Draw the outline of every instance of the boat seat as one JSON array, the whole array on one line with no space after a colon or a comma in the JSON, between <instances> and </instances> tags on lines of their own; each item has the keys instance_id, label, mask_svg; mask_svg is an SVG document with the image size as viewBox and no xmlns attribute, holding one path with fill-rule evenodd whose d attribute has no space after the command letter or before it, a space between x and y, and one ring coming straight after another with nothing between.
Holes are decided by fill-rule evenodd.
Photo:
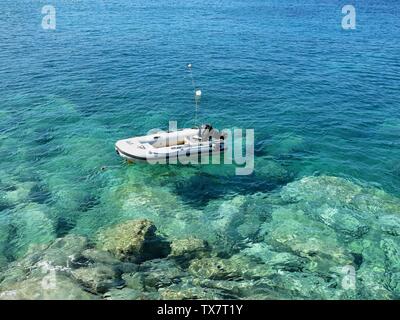
<instances>
[{"instance_id":1,"label":"boat seat","mask_svg":"<svg viewBox=\"0 0 400 320\"><path fill-rule=\"evenodd\" d=\"M189 138L185 137L185 143L193 145L193 144L197 144L196 145L202 142L202 140L199 136L195 135L197 136L192 136L188 139Z\"/></svg>"},{"instance_id":2,"label":"boat seat","mask_svg":"<svg viewBox=\"0 0 400 320\"><path fill-rule=\"evenodd\" d=\"M197 143L197 141L193 140L191 136L190 139L187 137L185 137L184 140L184 144L190 145L194 143Z\"/></svg>"}]
</instances>

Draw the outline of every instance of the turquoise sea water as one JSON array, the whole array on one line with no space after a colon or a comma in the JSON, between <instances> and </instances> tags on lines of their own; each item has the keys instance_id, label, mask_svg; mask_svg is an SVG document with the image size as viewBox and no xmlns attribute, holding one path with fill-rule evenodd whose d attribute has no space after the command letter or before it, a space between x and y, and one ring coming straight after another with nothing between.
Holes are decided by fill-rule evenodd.
<instances>
[{"instance_id":1,"label":"turquoise sea water","mask_svg":"<svg viewBox=\"0 0 400 320\"><path fill-rule=\"evenodd\" d=\"M242 298L400 298L400 266L396 252L400 252L400 118L399 107L400 59L400 4L396 1L352 1L357 11L357 30L343 30L341 25L343 1L282 1L268 0L174 1L112 0L8 1L1 2L0 69L0 266L6 269L9 264L21 258L32 244L49 242L68 234L84 235L93 240L100 228L133 218L147 218L154 222L160 232L171 240L194 236L208 241L216 254L225 259L238 255L254 258L260 267L271 268L270 252L306 259L305 265L288 268L285 263L267 277L269 283L233 297ZM170 120L178 121L178 127L192 126L193 122L193 93L186 64L192 62L196 81L203 93L199 118L219 128L255 129L255 172L250 176L235 176L231 166L163 166L127 165L114 152L115 140L145 133L153 128L167 128ZM353 292L340 289L340 278L333 286L332 271L349 264L357 266L358 286ZM57 11L57 28L53 31L41 29L41 7L53 4ZM319 264L313 260L320 252L329 262ZM334 260L343 251L346 258ZM318 243L309 244L307 235Z\"/></svg>"}]
</instances>

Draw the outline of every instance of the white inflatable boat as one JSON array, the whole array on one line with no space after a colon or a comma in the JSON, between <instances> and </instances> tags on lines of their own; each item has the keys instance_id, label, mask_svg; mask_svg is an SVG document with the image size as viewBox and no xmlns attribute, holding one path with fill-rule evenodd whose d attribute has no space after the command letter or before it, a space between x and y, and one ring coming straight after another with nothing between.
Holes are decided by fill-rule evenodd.
<instances>
[{"instance_id":1,"label":"white inflatable boat","mask_svg":"<svg viewBox=\"0 0 400 320\"><path fill-rule=\"evenodd\" d=\"M199 128L188 128L167 132L162 131L153 134L116 141L115 148L117 154L129 161L140 161L155 162L168 161L185 158L193 158L223 152L225 148L225 140L226 136L221 134L209 125L204 125Z\"/></svg>"},{"instance_id":2,"label":"white inflatable boat","mask_svg":"<svg viewBox=\"0 0 400 320\"><path fill-rule=\"evenodd\" d=\"M117 141L115 145L115 149L118 155L130 161L137 161L158 162L175 160L182 159L195 158L201 156L205 156L222 152L226 147L225 145L226 135L221 134L210 125L206 124L195 128L188 128L166 132L162 131L147 135ZM187 65L191 77L194 92L195 108L195 122L197 125L197 118L198 108L202 94L202 91L196 87L192 72L192 64Z\"/></svg>"}]
</instances>

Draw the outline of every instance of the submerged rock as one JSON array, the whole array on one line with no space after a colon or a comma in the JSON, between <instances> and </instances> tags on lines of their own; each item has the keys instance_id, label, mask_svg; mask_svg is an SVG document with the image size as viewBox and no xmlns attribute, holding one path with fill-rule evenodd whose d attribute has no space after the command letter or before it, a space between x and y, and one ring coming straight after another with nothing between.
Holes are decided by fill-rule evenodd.
<instances>
[{"instance_id":1,"label":"submerged rock","mask_svg":"<svg viewBox=\"0 0 400 320\"><path fill-rule=\"evenodd\" d=\"M157 292L147 292L139 291L134 289L126 288L119 289L113 288L104 294L103 297L106 300L158 300L161 298L159 293Z\"/></svg>"},{"instance_id":2,"label":"submerged rock","mask_svg":"<svg viewBox=\"0 0 400 320\"><path fill-rule=\"evenodd\" d=\"M128 288L117 289L113 288L105 293L103 296L104 299L109 300L141 300L145 298L146 298L146 296L143 292L136 290Z\"/></svg>"},{"instance_id":3,"label":"submerged rock","mask_svg":"<svg viewBox=\"0 0 400 320\"><path fill-rule=\"evenodd\" d=\"M98 264L85 268L80 268L72 271L72 276L88 290L94 293L104 293L108 290L113 287L120 286L124 284L123 280L120 279L120 273L114 268L110 266L102 264Z\"/></svg>"},{"instance_id":4,"label":"submerged rock","mask_svg":"<svg viewBox=\"0 0 400 320\"><path fill-rule=\"evenodd\" d=\"M393 293L389 289L387 283L387 275L384 268L378 266L370 265L364 267L357 271L357 280L356 285L358 294L358 298L362 299L366 299L389 300L393 299Z\"/></svg>"},{"instance_id":5,"label":"submerged rock","mask_svg":"<svg viewBox=\"0 0 400 320\"><path fill-rule=\"evenodd\" d=\"M0 254L0 273L2 269L7 266L8 262L8 260L4 255Z\"/></svg>"},{"instance_id":6,"label":"submerged rock","mask_svg":"<svg viewBox=\"0 0 400 320\"><path fill-rule=\"evenodd\" d=\"M174 285L167 288L161 288L159 291L162 300L195 300L199 299L204 300L209 300L224 299L223 293L217 290L213 289L199 287L193 286L189 287L185 287L178 285Z\"/></svg>"},{"instance_id":7,"label":"submerged rock","mask_svg":"<svg viewBox=\"0 0 400 320\"><path fill-rule=\"evenodd\" d=\"M38 244L39 243L49 243L56 238L53 221L49 217L47 212L48 208L43 205L35 204L31 203L23 208L16 210L12 216L12 225L15 230L16 234L13 240L15 244L16 251L14 255L19 257L23 255L32 243Z\"/></svg>"},{"instance_id":8,"label":"submerged rock","mask_svg":"<svg viewBox=\"0 0 400 320\"><path fill-rule=\"evenodd\" d=\"M240 211L246 200L245 196L237 196L229 200L221 201L217 201L214 203L210 203L207 209L207 211L213 212L212 227L213 231L223 234L227 238L237 238L238 234L236 228L242 223L240 223L243 219L243 213Z\"/></svg>"},{"instance_id":9,"label":"submerged rock","mask_svg":"<svg viewBox=\"0 0 400 320\"><path fill-rule=\"evenodd\" d=\"M303 272L281 272L274 275L271 279L270 284L272 289L276 292L280 292L281 294L286 296L286 299L330 299L351 298L351 294L338 288L338 280L334 278L328 279L316 275Z\"/></svg>"},{"instance_id":10,"label":"submerged rock","mask_svg":"<svg viewBox=\"0 0 400 320\"><path fill-rule=\"evenodd\" d=\"M188 269L189 273L198 278L205 278L215 280L231 280L247 278L248 279L259 279L270 275L275 272L267 265L255 263L255 262L243 255L239 254L233 256L228 259L224 259L216 257L197 259L191 262Z\"/></svg>"},{"instance_id":11,"label":"submerged rock","mask_svg":"<svg viewBox=\"0 0 400 320\"><path fill-rule=\"evenodd\" d=\"M374 188L364 188L361 194L356 195L352 200L350 204L351 208L363 213L364 215L368 214L376 218L386 214L389 215L391 214L398 215L400 211L400 199L393 196L380 189Z\"/></svg>"},{"instance_id":12,"label":"submerged rock","mask_svg":"<svg viewBox=\"0 0 400 320\"><path fill-rule=\"evenodd\" d=\"M395 236L400 236L400 215L386 215L379 217L379 223L382 231L390 235Z\"/></svg>"},{"instance_id":13,"label":"submerged rock","mask_svg":"<svg viewBox=\"0 0 400 320\"><path fill-rule=\"evenodd\" d=\"M197 277L207 278L212 279L228 279L241 277L243 271L237 265L233 264L230 260L213 257L214 258L206 258L194 260L191 262L188 270L191 274Z\"/></svg>"},{"instance_id":14,"label":"submerged rock","mask_svg":"<svg viewBox=\"0 0 400 320\"><path fill-rule=\"evenodd\" d=\"M206 241L196 238L192 237L190 238L182 239L178 239L171 242L171 250L170 257L188 260L195 258L199 258L209 254L210 250L211 249Z\"/></svg>"},{"instance_id":15,"label":"submerged rock","mask_svg":"<svg viewBox=\"0 0 400 320\"><path fill-rule=\"evenodd\" d=\"M123 279L127 288L133 289L137 291L144 291L144 277L143 273L138 272L135 272L131 273L125 273L122 275L122 279Z\"/></svg>"},{"instance_id":16,"label":"submerged rock","mask_svg":"<svg viewBox=\"0 0 400 320\"><path fill-rule=\"evenodd\" d=\"M8 261L6 254L5 256L9 244L9 240L8 240L10 229L9 231L9 226L6 221L6 217L2 216L1 218L0 216L0 270L7 265Z\"/></svg>"},{"instance_id":17,"label":"submerged rock","mask_svg":"<svg viewBox=\"0 0 400 320\"><path fill-rule=\"evenodd\" d=\"M80 257L83 250L87 248L88 242L86 237L70 234L64 237L56 239L45 251L41 259L41 260L50 262L53 265L60 266L69 267Z\"/></svg>"},{"instance_id":18,"label":"submerged rock","mask_svg":"<svg viewBox=\"0 0 400 320\"><path fill-rule=\"evenodd\" d=\"M291 177L290 173L279 163L275 161L262 158L255 158L254 171L257 177L265 179L268 183L281 184L286 183L290 181Z\"/></svg>"},{"instance_id":19,"label":"submerged rock","mask_svg":"<svg viewBox=\"0 0 400 320\"><path fill-rule=\"evenodd\" d=\"M282 188L280 195L286 203L301 203L304 205L309 204L319 207L323 205L327 205L334 208L346 208L358 214L365 219L370 219L378 217L384 214L398 214L400 211L400 199L393 196L380 189L359 185L343 178L330 176L310 176L291 183Z\"/></svg>"},{"instance_id":20,"label":"submerged rock","mask_svg":"<svg viewBox=\"0 0 400 320\"><path fill-rule=\"evenodd\" d=\"M337 242L335 232L328 228L323 224L315 221L306 216L302 211L294 208L280 208L274 211L272 221L263 225L263 232L265 235L265 241L270 245L282 250L287 250L292 253L308 259L311 263L307 266L313 271L320 270L322 273L328 271L331 266L352 264L353 260L352 256Z\"/></svg>"},{"instance_id":21,"label":"submerged rock","mask_svg":"<svg viewBox=\"0 0 400 320\"><path fill-rule=\"evenodd\" d=\"M342 233L345 237L354 238L359 238L366 234L370 229L370 227L355 217L353 212L351 210L334 208L326 206L322 206L322 207L316 210L319 214L318 218L327 225L335 229L338 233Z\"/></svg>"},{"instance_id":22,"label":"submerged rock","mask_svg":"<svg viewBox=\"0 0 400 320\"><path fill-rule=\"evenodd\" d=\"M273 268L278 270L297 271L301 271L305 267L306 263L306 259L288 252L279 252L273 251L271 246L269 246L264 243L257 243L251 245L247 248L242 251L241 253L248 256L258 260L263 263Z\"/></svg>"},{"instance_id":23,"label":"submerged rock","mask_svg":"<svg viewBox=\"0 0 400 320\"><path fill-rule=\"evenodd\" d=\"M362 187L342 178L327 176L310 176L294 182L290 183L283 188L280 194L283 200L289 203L304 201L312 201L314 204L320 202L330 204L342 204L350 203L352 199L362 191Z\"/></svg>"},{"instance_id":24,"label":"submerged rock","mask_svg":"<svg viewBox=\"0 0 400 320\"><path fill-rule=\"evenodd\" d=\"M122 262L116 258L110 253L106 251L99 250L92 248L83 251L81 257L81 265L84 266L105 265L110 266L120 273L125 273L136 272L138 268L138 265L130 262ZM77 264L78 260L75 264Z\"/></svg>"},{"instance_id":25,"label":"submerged rock","mask_svg":"<svg viewBox=\"0 0 400 320\"><path fill-rule=\"evenodd\" d=\"M156 290L162 287L166 287L176 283L180 282L182 277L187 274L172 260L163 259L157 259L155 260L147 261L140 265L139 270L142 276L143 282L144 287L148 290Z\"/></svg>"},{"instance_id":26,"label":"submerged rock","mask_svg":"<svg viewBox=\"0 0 400 320\"><path fill-rule=\"evenodd\" d=\"M273 138L276 140L273 145L272 144L269 148L269 153L273 154L274 155L284 155L289 154L300 151L306 149L306 144L305 146L304 138L300 136L291 134L283 134L281 135L277 135Z\"/></svg>"},{"instance_id":27,"label":"submerged rock","mask_svg":"<svg viewBox=\"0 0 400 320\"><path fill-rule=\"evenodd\" d=\"M163 230L177 238L170 243L157 235L154 224L145 219L127 221L100 231L96 239L96 247L92 248L85 237L71 235L48 242L39 240L43 244L32 247L25 256L9 264L0 275L0 298L55 299L62 298L83 299L98 298L123 300L132 299L239 299L243 298L266 299L397 299L400 293L399 200L380 190L359 185L341 178L321 176L303 178L271 193L235 196L229 199L212 200L203 210L194 210L181 206L175 212L172 205L164 209L159 198L154 206L145 208L151 201L151 197L145 198L150 202L135 204L135 208L151 211L154 216L164 214L157 222L169 225ZM346 288L342 270L354 267L356 281L354 288ZM10 232L7 225L4 235L0 234L0 247L7 249ZM132 212L130 207L124 213L128 217L142 216L143 212ZM33 206L44 214L40 217L48 218L47 206ZM26 215L15 230L25 231ZM211 227L198 230L198 225L207 225ZM142 200L137 194L134 199ZM54 278L58 284L54 287Z\"/></svg>"},{"instance_id":28,"label":"submerged rock","mask_svg":"<svg viewBox=\"0 0 400 320\"><path fill-rule=\"evenodd\" d=\"M301 274L307 275L310 271L315 276L328 281L328 289L316 293L321 297L347 299L355 298L370 299L393 299L396 295L396 286L392 277L400 270L399 265L400 248L398 244L400 200L382 190L357 184L342 178L325 176L316 176L303 178L285 186L278 194L282 201L276 203L271 220L264 223L260 233L273 251L287 252L306 259L306 263L302 265ZM346 267L355 269L356 281L355 290L344 290L339 280L344 276L335 271ZM303 279L298 274L294 279L302 289L289 295L299 296L303 293L306 297L315 298L307 289L309 276ZM281 268L284 272L289 271L290 277L284 281L290 282L295 270ZM252 255L260 257L252 247ZM268 251L263 251L264 255L268 257ZM279 276L274 276L275 284ZM288 288L280 289L287 293Z\"/></svg>"},{"instance_id":29,"label":"submerged rock","mask_svg":"<svg viewBox=\"0 0 400 320\"><path fill-rule=\"evenodd\" d=\"M400 241L396 241L393 239L387 238L385 238L381 240L380 246L385 254L388 264L389 270L397 272L400 272Z\"/></svg>"},{"instance_id":30,"label":"submerged rock","mask_svg":"<svg viewBox=\"0 0 400 320\"><path fill-rule=\"evenodd\" d=\"M220 299L230 299L251 298L257 294L262 294L263 299L273 299L282 298L282 296L274 295L271 288L268 278L255 280L249 279L240 279L234 280L230 279L226 280L213 280L205 278L194 278L193 281L193 285L198 286L205 288L216 289L222 297Z\"/></svg>"},{"instance_id":31,"label":"submerged rock","mask_svg":"<svg viewBox=\"0 0 400 320\"><path fill-rule=\"evenodd\" d=\"M205 210L209 215L208 219L210 227L206 229L214 236L209 242L215 252L223 252L229 255L236 253L240 248L242 243L258 237L259 230L262 223L269 219L271 215L271 207L265 195L255 194L257 195L246 196L240 195L236 196L231 199L222 201L221 200L210 203Z\"/></svg>"},{"instance_id":32,"label":"submerged rock","mask_svg":"<svg viewBox=\"0 0 400 320\"><path fill-rule=\"evenodd\" d=\"M369 239L364 239L357 244L358 250L362 256L363 260L361 266L356 271L356 287L359 299L391 299L392 295L387 286L388 273L385 252L380 248L379 242L381 233L378 229L376 233L371 235L374 236Z\"/></svg>"},{"instance_id":33,"label":"submerged rock","mask_svg":"<svg viewBox=\"0 0 400 320\"><path fill-rule=\"evenodd\" d=\"M398 300L399 298L400 300L400 272L397 272L392 274L389 280L389 285L388 285L390 289L393 294L393 298Z\"/></svg>"},{"instance_id":34,"label":"submerged rock","mask_svg":"<svg viewBox=\"0 0 400 320\"><path fill-rule=\"evenodd\" d=\"M145 219L139 220L131 220L112 227L101 232L98 236L98 248L109 252L119 259L123 260L136 262L159 257L165 257L169 252L169 244L155 234L156 228L153 223Z\"/></svg>"},{"instance_id":35,"label":"submerged rock","mask_svg":"<svg viewBox=\"0 0 400 320\"><path fill-rule=\"evenodd\" d=\"M5 290L0 292L0 299L3 300L86 300L97 299L97 297L85 291L69 278L63 275L57 274L40 277L29 278L20 282L15 283L14 285L9 287Z\"/></svg>"},{"instance_id":36,"label":"submerged rock","mask_svg":"<svg viewBox=\"0 0 400 320\"><path fill-rule=\"evenodd\" d=\"M27 201L29 197L31 190L35 184L34 182L14 182L14 183L7 188L6 188L4 196L3 196L6 201L13 204L19 204Z\"/></svg>"},{"instance_id":37,"label":"submerged rock","mask_svg":"<svg viewBox=\"0 0 400 320\"><path fill-rule=\"evenodd\" d=\"M88 249L84 250L82 253L82 257L86 259L91 263L98 263L112 265L116 265L122 263L110 253L108 251L104 251L91 248Z\"/></svg>"},{"instance_id":38,"label":"submerged rock","mask_svg":"<svg viewBox=\"0 0 400 320\"><path fill-rule=\"evenodd\" d=\"M76 261L80 256L80 254L87 244L87 240L86 238L74 235L69 235L65 237L57 239L50 244L43 244L31 245L26 254L21 258L9 264L6 270L3 271L0 278L0 290L7 290L20 282L34 278L41 277L45 274L52 272L63 275L68 275L72 269L72 268L76 266Z\"/></svg>"}]
</instances>

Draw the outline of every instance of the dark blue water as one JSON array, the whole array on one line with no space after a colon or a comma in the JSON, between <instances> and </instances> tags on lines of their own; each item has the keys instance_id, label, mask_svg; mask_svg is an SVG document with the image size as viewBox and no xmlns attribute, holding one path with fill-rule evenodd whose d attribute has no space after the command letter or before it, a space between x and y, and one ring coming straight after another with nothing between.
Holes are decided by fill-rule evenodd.
<instances>
[{"instance_id":1,"label":"dark blue water","mask_svg":"<svg viewBox=\"0 0 400 320\"><path fill-rule=\"evenodd\" d=\"M0 250L8 262L20 257L31 243L44 242L69 233L92 235L101 227L129 218L146 217L154 221L159 229L176 238L197 232L204 222L214 223L216 208L232 205L238 197L251 198L254 193L268 194L278 192L286 185L307 176L335 176L400 197L400 117L399 108L400 59L400 4L396 1L352 1L357 11L357 30L343 30L341 25L343 1L240 1L156 1L50 1L15 1L3 0L1 4L0 34ZM167 128L170 120L178 121L178 127L192 126L194 109L191 81L185 65L192 62L195 79L203 93L199 118L220 128L255 129L256 166L254 174L246 177L235 176L231 167L157 167L125 164L114 154L115 140L145 133L152 128ZM57 30L43 30L41 8L46 4L54 4L57 15ZM203 230L198 235L212 240L213 230Z\"/></svg>"}]
</instances>

